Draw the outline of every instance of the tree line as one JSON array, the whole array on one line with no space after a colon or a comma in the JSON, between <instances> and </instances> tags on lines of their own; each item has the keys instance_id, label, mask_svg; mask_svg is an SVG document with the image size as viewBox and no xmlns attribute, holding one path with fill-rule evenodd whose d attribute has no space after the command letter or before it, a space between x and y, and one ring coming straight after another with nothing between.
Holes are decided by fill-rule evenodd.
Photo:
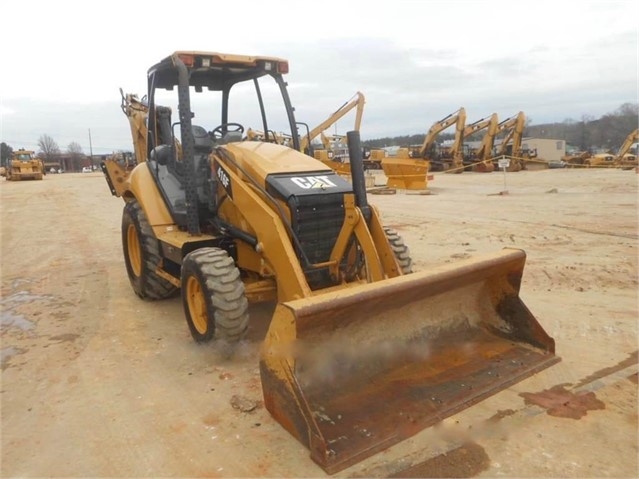
<instances>
[{"instance_id":1,"label":"tree line","mask_svg":"<svg viewBox=\"0 0 639 479\"><path fill-rule=\"evenodd\" d=\"M533 125L531 117L527 119L524 136L529 137L566 140L567 149L593 152L604 151L615 153L629 134L639 126L639 103L624 103L614 111L596 119L590 115L584 115L578 120L567 118L562 122ZM80 171L82 166L86 166L87 158L78 142L71 142L63 153L53 138L47 134L39 136L37 156L46 163L58 163L65 171ZM420 134L386 137L362 141L363 145L373 148L380 148L388 146L405 146L422 144L425 138L425 133ZM6 166L14 149L3 141L0 145L0 166ZM455 138L453 133L442 132L437 139L438 143ZM480 132L466 140L479 140L484 135Z\"/></svg>"},{"instance_id":2,"label":"tree line","mask_svg":"<svg viewBox=\"0 0 639 479\"><path fill-rule=\"evenodd\" d=\"M53 138L47 134L42 134L38 140L38 150L35 155L46 164L56 164L66 171L80 171L83 166L86 166L86 157L80 144L76 142L71 142L63 152ZM0 145L0 166L7 166L13 152L14 148L3 141Z\"/></svg>"}]
</instances>

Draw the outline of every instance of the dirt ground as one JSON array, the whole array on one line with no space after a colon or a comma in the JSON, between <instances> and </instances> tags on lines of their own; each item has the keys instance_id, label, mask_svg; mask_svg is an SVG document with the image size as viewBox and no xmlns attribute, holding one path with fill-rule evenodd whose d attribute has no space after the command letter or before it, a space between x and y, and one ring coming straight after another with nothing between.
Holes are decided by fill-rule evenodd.
<instances>
[{"instance_id":1,"label":"dirt ground","mask_svg":"<svg viewBox=\"0 0 639 479\"><path fill-rule=\"evenodd\" d=\"M179 299L148 303L137 298L130 288L122 258L120 228L123 200L112 197L101 173L48 175L42 181L0 182L1 232L1 477L323 477L327 475L309 458L309 452L272 419L262 404L257 352L270 318L271 306L252 306L252 328L237 357L225 362L213 347L192 342ZM375 456L338 473L339 477L638 477L637 423L638 215L637 176L634 171L555 169L502 174L437 174L429 186L430 194L369 195L369 201L378 207L386 224L397 229L411 249L415 270L422 271L436 265L509 246L525 249L528 257L520 296L554 340L561 362Z\"/></svg>"}]
</instances>

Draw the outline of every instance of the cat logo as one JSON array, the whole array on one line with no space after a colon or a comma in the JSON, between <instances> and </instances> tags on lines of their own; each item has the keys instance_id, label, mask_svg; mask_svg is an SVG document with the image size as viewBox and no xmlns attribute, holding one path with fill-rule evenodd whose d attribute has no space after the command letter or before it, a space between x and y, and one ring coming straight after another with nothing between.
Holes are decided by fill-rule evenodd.
<instances>
[{"instance_id":1,"label":"cat logo","mask_svg":"<svg viewBox=\"0 0 639 479\"><path fill-rule=\"evenodd\" d=\"M306 189L324 189L337 187L337 185L330 180L328 176L322 175L324 176L293 177L291 179L295 184L301 188Z\"/></svg>"}]
</instances>

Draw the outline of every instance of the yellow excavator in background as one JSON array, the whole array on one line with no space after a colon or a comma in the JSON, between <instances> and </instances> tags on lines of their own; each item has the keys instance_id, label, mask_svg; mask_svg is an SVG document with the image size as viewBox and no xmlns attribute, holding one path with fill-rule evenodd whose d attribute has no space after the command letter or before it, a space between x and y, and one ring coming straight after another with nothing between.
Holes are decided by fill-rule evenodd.
<instances>
[{"instance_id":1,"label":"yellow excavator in background","mask_svg":"<svg viewBox=\"0 0 639 479\"><path fill-rule=\"evenodd\" d=\"M517 115L508 118L499 123L497 130L498 135L503 132L507 132L505 136L502 140L499 148L497 152L496 157L508 156L510 161L506 171L511 172L516 172L525 169L525 158L522 149L522 141L526 118L524 113L520 111Z\"/></svg>"},{"instance_id":2,"label":"yellow excavator in background","mask_svg":"<svg viewBox=\"0 0 639 479\"><path fill-rule=\"evenodd\" d=\"M463 169L463 159L461 149L466 118L466 113L464 108L460 108L459 110L438 121L433 124L427 133L420 149L412 152L412 157L423 158L429 162L431 171L444 171L452 168L459 169L460 173ZM437 153L433 150L436 144L436 140L440 133L453 125L456 126L454 145L455 145L446 158L437 157Z\"/></svg>"},{"instance_id":3,"label":"yellow excavator in background","mask_svg":"<svg viewBox=\"0 0 639 479\"><path fill-rule=\"evenodd\" d=\"M346 102L326 119L311 130L307 128L307 132L301 137L300 144L301 151L313 156L312 151L312 141L322 133L333 125L353 109L356 108L354 127L353 131L360 131L365 101L365 97L362 93L358 91L351 100Z\"/></svg>"},{"instance_id":4,"label":"yellow excavator in background","mask_svg":"<svg viewBox=\"0 0 639 479\"><path fill-rule=\"evenodd\" d=\"M497 133L498 121L498 115L494 113L489 117L483 118L466 126L463 132L463 138L466 138L485 129L486 132L482 139L480 146L472 151L468 158L471 164L472 171L486 173L494 171L494 165L492 161L492 155L495 137Z\"/></svg>"},{"instance_id":5,"label":"yellow excavator in background","mask_svg":"<svg viewBox=\"0 0 639 479\"><path fill-rule=\"evenodd\" d=\"M326 134L325 131L331 127L352 110L356 109L353 131L360 131L365 101L365 96L360 92L356 92L353 98L346 102L326 119L310 130L306 123L298 123L298 127L302 126L306 128L306 132L302 137L300 143L301 151L321 161L339 174L345 177L350 177L350 169L347 140L347 135L331 134ZM318 136L321 140L322 148L318 148L314 147L313 142Z\"/></svg>"},{"instance_id":6,"label":"yellow excavator in background","mask_svg":"<svg viewBox=\"0 0 639 479\"><path fill-rule=\"evenodd\" d=\"M592 153L588 151L577 151L570 154L567 154L561 157L561 161L563 161L568 169L577 166L583 166L586 160L592 157Z\"/></svg>"},{"instance_id":7,"label":"yellow excavator in background","mask_svg":"<svg viewBox=\"0 0 639 479\"><path fill-rule=\"evenodd\" d=\"M323 132L319 134L323 148L312 148L313 157L323 162L334 169L339 173L345 175L350 175L349 154L347 140L347 135L335 134L327 134ZM363 146L362 151L364 170L378 170L382 168L381 164L386 152L382 149Z\"/></svg>"},{"instance_id":8,"label":"yellow excavator in background","mask_svg":"<svg viewBox=\"0 0 639 479\"><path fill-rule=\"evenodd\" d=\"M438 159L433 163L431 159L436 138L441 132L454 124L458 124L456 131L461 135L466 116L464 107L434 123L428 131L420 148L400 147L394 157L387 157L382 160L382 167L387 178L387 186L396 188L414 190L422 190L426 188L428 183L428 174L432 166L437 170L445 170L451 168L463 168L463 163L461 155L442 161Z\"/></svg>"},{"instance_id":9,"label":"yellow excavator in background","mask_svg":"<svg viewBox=\"0 0 639 479\"><path fill-rule=\"evenodd\" d=\"M463 148L464 150L465 127L466 115L463 107L457 115L457 121L455 122L456 128L453 144L448 148L439 147L439 154L437 160L431 159L431 167L435 161L439 163L439 169L449 172L459 174L464 171L464 166L463 161L464 157Z\"/></svg>"},{"instance_id":10,"label":"yellow excavator in background","mask_svg":"<svg viewBox=\"0 0 639 479\"><path fill-rule=\"evenodd\" d=\"M321 131L320 137L323 148L317 148L311 145L310 152L315 159L321 161L342 176L346 178L350 178L350 170L349 155L346 135L328 135Z\"/></svg>"},{"instance_id":11,"label":"yellow excavator in background","mask_svg":"<svg viewBox=\"0 0 639 479\"><path fill-rule=\"evenodd\" d=\"M624 142L618 151L614 161L615 166L625 169L632 169L638 167L637 155L638 153L635 148L634 152L631 152L633 145L639 141L639 128L636 129L627 136Z\"/></svg>"},{"instance_id":12,"label":"yellow excavator in background","mask_svg":"<svg viewBox=\"0 0 639 479\"><path fill-rule=\"evenodd\" d=\"M331 127L353 109L356 109L353 131L360 131L365 103L365 96L360 92L356 92L353 98L345 103L325 120L311 130L304 122L297 125L306 127L307 131L301 141L301 147L304 152L326 164L343 177L350 178L350 169L347 134L327 134L326 130ZM363 164L365 170L380 169L385 154L384 150L362 147ZM321 140L322 148L318 148L313 145L313 140L319 136ZM367 181L373 178L369 177Z\"/></svg>"},{"instance_id":13,"label":"yellow excavator in background","mask_svg":"<svg viewBox=\"0 0 639 479\"><path fill-rule=\"evenodd\" d=\"M45 173L44 170L44 163L39 159L35 157L35 152L33 151L23 149L19 149L12 152L11 158L4 172L7 181L38 180L42 180Z\"/></svg>"},{"instance_id":14,"label":"yellow excavator in background","mask_svg":"<svg viewBox=\"0 0 639 479\"><path fill-rule=\"evenodd\" d=\"M112 194L125 200L121 222L124 263L134 293L142 299L159 300L181 293L186 322L195 342L216 341L231 346L244 338L249 327L249 302L270 301L275 308L260 353L260 375L265 406L275 420L311 452L311 457L329 474L342 470L558 362L553 341L519 297L526 254L514 248L412 273L410 253L398 233L384 225L379 209L367 202L359 132L347 132L352 182L348 182L323 163L301 152L302 144L284 76L289 70L288 61L280 58L179 50L149 68L147 101L139 101L135 95L123 95L123 108L131 126L137 163L133 169L124 168L116 158L107 159L101 166ZM241 119L261 119L260 131L269 132L272 118L260 92L275 85L287 114L283 128L290 139L290 147L271 141L246 140ZM219 102L219 117L206 108L199 111L194 106ZM237 111L229 107L237 95L246 100ZM209 132L201 124L219 124ZM245 87L253 86L257 94L249 95ZM250 114L250 99L256 111Z\"/></svg>"}]
</instances>

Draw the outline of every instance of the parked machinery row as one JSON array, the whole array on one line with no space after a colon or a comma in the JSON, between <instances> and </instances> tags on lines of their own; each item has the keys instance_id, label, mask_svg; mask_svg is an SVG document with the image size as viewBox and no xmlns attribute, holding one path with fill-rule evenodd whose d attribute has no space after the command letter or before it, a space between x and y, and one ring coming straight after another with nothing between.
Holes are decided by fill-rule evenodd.
<instances>
[{"instance_id":1,"label":"parked machinery row","mask_svg":"<svg viewBox=\"0 0 639 479\"><path fill-rule=\"evenodd\" d=\"M624 142L616 153L601 153L593 154L588 151L582 151L566 155L562 159L566 166L571 167L606 167L626 169L632 169L636 168L638 164L637 157L637 143L639 140L639 129L636 129L629 133Z\"/></svg>"}]
</instances>

